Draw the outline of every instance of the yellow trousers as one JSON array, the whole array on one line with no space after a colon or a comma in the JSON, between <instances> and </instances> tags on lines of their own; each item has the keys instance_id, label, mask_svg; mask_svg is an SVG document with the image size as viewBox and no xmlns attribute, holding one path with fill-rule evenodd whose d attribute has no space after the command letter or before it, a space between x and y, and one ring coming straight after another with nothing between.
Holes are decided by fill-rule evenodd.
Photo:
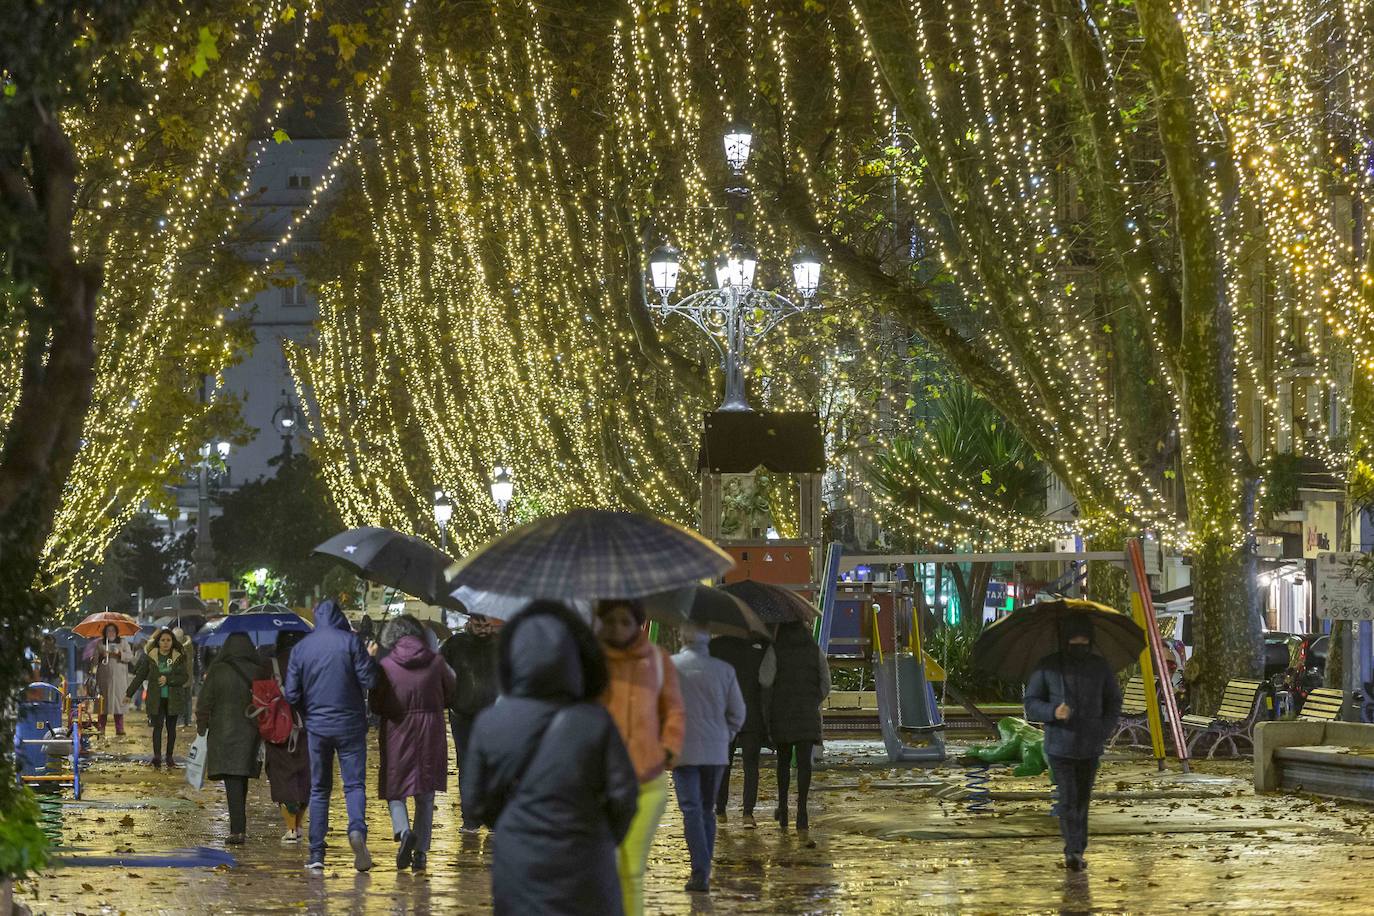
<instances>
[{"instance_id":1,"label":"yellow trousers","mask_svg":"<svg viewBox=\"0 0 1374 916\"><path fill-rule=\"evenodd\" d=\"M666 772L640 786L637 811L627 834L617 851L617 868L622 891L625 916L640 916L644 908L643 881L649 855L656 830L667 804L667 776Z\"/></svg>"}]
</instances>

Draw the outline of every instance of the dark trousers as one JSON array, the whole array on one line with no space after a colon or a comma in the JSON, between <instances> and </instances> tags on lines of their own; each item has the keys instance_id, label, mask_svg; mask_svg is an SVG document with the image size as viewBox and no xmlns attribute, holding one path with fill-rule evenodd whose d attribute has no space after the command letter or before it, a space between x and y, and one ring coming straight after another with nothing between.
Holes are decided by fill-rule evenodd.
<instances>
[{"instance_id":1,"label":"dark trousers","mask_svg":"<svg viewBox=\"0 0 1374 916\"><path fill-rule=\"evenodd\" d=\"M359 832L366 836L365 805L365 785L367 740L365 732L344 739L307 732L311 772L311 788L309 812L309 838L311 858L315 861L323 861L333 783L334 757L338 757L339 769L342 777L348 820L347 833Z\"/></svg>"},{"instance_id":2,"label":"dark trousers","mask_svg":"<svg viewBox=\"0 0 1374 916\"><path fill-rule=\"evenodd\" d=\"M463 753L468 745L474 721L476 716L460 714L450 710L449 719L455 750L455 758L458 768L462 768ZM474 829L480 826L479 822L468 817L466 813L462 813L462 827L466 829ZM460 810L463 808L460 790Z\"/></svg>"},{"instance_id":3,"label":"dark trousers","mask_svg":"<svg viewBox=\"0 0 1374 916\"><path fill-rule=\"evenodd\" d=\"M1058 792L1058 814L1065 855L1082 855L1087 848L1089 805L1100 758L1070 758L1046 755Z\"/></svg>"},{"instance_id":4,"label":"dark trousers","mask_svg":"<svg viewBox=\"0 0 1374 916\"><path fill-rule=\"evenodd\" d=\"M742 809L744 815L752 815L757 799L761 743L757 736L747 735L739 735L730 745L730 759L720 785L715 808L717 814L724 814L728 802L731 770L736 750L740 751L743 774L743 790Z\"/></svg>"},{"instance_id":5,"label":"dark trousers","mask_svg":"<svg viewBox=\"0 0 1374 916\"><path fill-rule=\"evenodd\" d=\"M229 818L231 835L243 835L246 831L246 806L248 786L248 776L226 776L222 780L225 788Z\"/></svg>"},{"instance_id":6,"label":"dark trousers","mask_svg":"<svg viewBox=\"0 0 1374 916\"><path fill-rule=\"evenodd\" d=\"M690 765L673 768L673 781L675 793L683 818L683 828L690 855L692 881L709 882L716 833L716 816L713 805L726 770L726 765Z\"/></svg>"},{"instance_id":7,"label":"dark trousers","mask_svg":"<svg viewBox=\"0 0 1374 916\"><path fill-rule=\"evenodd\" d=\"M812 772L812 752L813 742L798 742L793 744L779 743L777 749L778 808L784 825L786 820L791 764L795 752L797 772L797 824L800 829L808 826L807 813L807 802Z\"/></svg>"},{"instance_id":8,"label":"dark trousers","mask_svg":"<svg viewBox=\"0 0 1374 916\"><path fill-rule=\"evenodd\" d=\"M152 750L153 760L157 761L163 758L161 750L163 730L165 726L166 734L166 745L165 758L169 764L172 762L174 749L177 723L177 714L159 714L151 718L152 732Z\"/></svg>"}]
</instances>

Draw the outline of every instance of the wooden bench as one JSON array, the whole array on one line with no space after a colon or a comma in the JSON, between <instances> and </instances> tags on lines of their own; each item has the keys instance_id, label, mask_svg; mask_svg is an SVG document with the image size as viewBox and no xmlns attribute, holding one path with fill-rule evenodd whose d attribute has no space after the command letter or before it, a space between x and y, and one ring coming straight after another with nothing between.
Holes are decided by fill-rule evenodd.
<instances>
[{"instance_id":1,"label":"wooden bench","mask_svg":"<svg viewBox=\"0 0 1374 916\"><path fill-rule=\"evenodd\" d=\"M1188 741L1189 756L1194 756L1194 746L1206 737L1211 739L1207 756L1212 758L1223 743L1230 743L1232 756L1239 753L1238 741L1246 741L1253 748L1253 730L1263 708L1265 699L1260 681L1251 679L1233 679L1227 683L1221 705L1214 716L1186 715L1181 717L1182 724L1191 735Z\"/></svg>"},{"instance_id":2,"label":"wooden bench","mask_svg":"<svg viewBox=\"0 0 1374 916\"><path fill-rule=\"evenodd\" d=\"M1129 736L1128 746L1142 745L1141 734L1148 735L1147 710L1147 698L1143 677L1139 674L1130 678L1123 690L1123 700L1118 727L1107 747L1113 747L1124 734Z\"/></svg>"},{"instance_id":3,"label":"wooden bench","mask_svg":"<svg viewBox=\"0 0 1374 916\"><path fill-rule=\"evenodd\" d=\"M1345 702L1344 692L1338 688L1317 688L1310 692L1303 705L1297 719L1307 721L1339 721Z\"/></svg>"}]
</instances>

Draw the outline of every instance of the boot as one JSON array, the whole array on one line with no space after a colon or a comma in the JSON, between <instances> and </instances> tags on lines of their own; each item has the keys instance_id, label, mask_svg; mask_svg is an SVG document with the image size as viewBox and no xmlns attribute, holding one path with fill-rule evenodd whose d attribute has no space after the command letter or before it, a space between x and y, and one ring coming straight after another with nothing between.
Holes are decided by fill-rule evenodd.
<instances>
[{"instance_id":1,"label":"boot","mask_svg":"<svg viewBox=\"0 0 1374 916\"><path fill-rule=\"evenodd\" d=\"M124 716L121 714L115 714L114 717L116 729L116 736L124 736L125 733L124 728Z\"/></svg>"}]
</instances>

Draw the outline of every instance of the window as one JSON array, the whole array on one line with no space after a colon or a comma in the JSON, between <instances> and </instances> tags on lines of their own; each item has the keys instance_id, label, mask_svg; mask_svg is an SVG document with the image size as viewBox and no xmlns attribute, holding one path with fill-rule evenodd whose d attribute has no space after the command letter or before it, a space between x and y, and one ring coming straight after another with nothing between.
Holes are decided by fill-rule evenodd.
<instances>
[{"instance_id":1,"label":"window","mask_svg":"<svg viewBox=\"0 0 1374 916\"><path fill-rule=\"evenodd\" d=\"M312 184L312 177L309 173L299 172L292 172L288 178L288 189L299 190L307 190L311 188Z\"/></svg>"},{"instance_id":2,"label":"window","mask_svg":"<svg viewBox=\"0 0 1374 916\"><path fill-rule=\"evenodd\" d=\"M282 288L282 306L294 307L309 306L311 301L308 291L303 283L298 280L294 285Z\"/></svg>"}]
</instances>

